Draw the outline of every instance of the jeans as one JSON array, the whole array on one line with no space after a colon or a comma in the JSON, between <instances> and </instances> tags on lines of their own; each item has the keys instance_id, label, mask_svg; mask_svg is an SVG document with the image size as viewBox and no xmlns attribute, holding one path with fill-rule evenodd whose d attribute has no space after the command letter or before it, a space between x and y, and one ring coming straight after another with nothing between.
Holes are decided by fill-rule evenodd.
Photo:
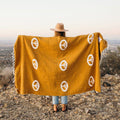
<instances>
[{"instance_id":1,"label":"jeans","mask_svg":"<svg viewBox=\"0 0 120 120\"><path fill-rule=\"evenodd\" d=\"M52 96L52 103L54 104L58 104L59 102L59 98L58 100L59 96ZM61 96L61 104L67 104L67 96Z\"/></svg>"}]
</instances>

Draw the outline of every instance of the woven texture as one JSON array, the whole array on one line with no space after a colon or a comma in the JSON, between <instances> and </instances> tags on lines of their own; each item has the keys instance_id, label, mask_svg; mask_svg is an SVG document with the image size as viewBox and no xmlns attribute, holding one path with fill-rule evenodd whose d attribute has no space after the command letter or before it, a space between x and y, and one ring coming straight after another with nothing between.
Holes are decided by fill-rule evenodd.
<instances>
[{"instance_id":1,"label":"woven texture","mask_svg":"<svg viewBox=\"0 0 120 120\"><path fill-rule=\"evenodd\" d=\"M19 94L34 94L39 95L60 96L64 96L78 94L89 91L94 90L98 92L101 92L100 76L100 66L99 62L100 62L99 58L102 52L107 46L107 41L103 39L103 36L98 32L97 32L89 34L76 36L77 37L64 37L60 36L54 37L45 37L31 36L19 35L14 45L14 57L15 61L14 70L15 85L16 89ZM100 38L100 42L99 43L98 37Z\"/></svg>"}]
</instances>

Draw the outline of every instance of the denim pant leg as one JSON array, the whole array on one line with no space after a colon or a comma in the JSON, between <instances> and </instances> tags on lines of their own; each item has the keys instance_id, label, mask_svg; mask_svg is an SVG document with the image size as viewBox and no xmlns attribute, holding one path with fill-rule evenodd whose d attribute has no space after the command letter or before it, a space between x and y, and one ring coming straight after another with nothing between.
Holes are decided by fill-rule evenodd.
<instances>
[{"instance_id":1,"label":"denim pant leg","mask_svg":"<svg viewBox=\"0 0 120 120\"><path fill-rule=\"evenodd\" d=\"M59 102L59 98L58 100L59 96L52 96L52 103L54 104L58 104Z\"/></svg>"},{"instance_id":2,"label":"denim pant leg","mask_svg":"<svg viewBox=\"0 0 120 120\"><path fill-rule=\"evenodd\" d=\"M67 104L67 96L61 96L61 104Z\"/></svg>"}]
</instances>

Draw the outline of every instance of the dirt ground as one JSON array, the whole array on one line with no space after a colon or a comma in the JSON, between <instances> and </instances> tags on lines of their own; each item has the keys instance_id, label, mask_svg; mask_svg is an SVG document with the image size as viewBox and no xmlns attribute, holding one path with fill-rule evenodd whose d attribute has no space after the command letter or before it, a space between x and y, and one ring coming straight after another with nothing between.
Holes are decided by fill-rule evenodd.
<instances>
[{"instance_id":1,"label":"dirt ground","mask_svg":"<svg viewBox=\"0 0 120 120\"><path fill-rule=\"evenodd\" d=\"M59 110L57 113L53 113L52 97L50 96L44 96L29 94L25 95L21 95L17 93L13 83L11 83L7 86L4 86L4 87L0 89L0 120L119 120L120 118L120 76L116 75L109 75L107 74L101 78L101 88L102 92L100 93L96 93L95 91L91 91L81 94L79 94L68 96L68 109L66 112L62 112L61 109L60 96L59 99L59 103L58 108L59 106ZM103 86L104 81L110 84L112 86Z\"/></svg>"}]
</instances>

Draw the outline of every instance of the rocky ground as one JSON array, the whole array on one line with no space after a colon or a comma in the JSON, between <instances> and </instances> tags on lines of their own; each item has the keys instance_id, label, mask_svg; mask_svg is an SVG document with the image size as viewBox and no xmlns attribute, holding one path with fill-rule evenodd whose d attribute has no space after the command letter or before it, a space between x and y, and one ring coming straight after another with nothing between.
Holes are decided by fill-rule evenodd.
<instances>
[{"instance_id":1,"label":"rocky ground","mask_svg":"<svg viewBox=\"0 0 120 120\"><path fill-rule=\"evenodd\" d=\"M118 75L110 75L106 74L105 76L101 77L101 88L102 92L101 93L97 93L94 91L87 92L85 93L68 96L68 109L65 113L60 110L61 106L60 102L58 106L60 111L56 113L53 113L52 97L50 96L48 97L44 96L32 95L34 94L23 95L17 94L16 90L14 86L14 83L10 83L10 84L0 88L0 120L120 120L120 76Z\"/></svg>"}]
</instances>

